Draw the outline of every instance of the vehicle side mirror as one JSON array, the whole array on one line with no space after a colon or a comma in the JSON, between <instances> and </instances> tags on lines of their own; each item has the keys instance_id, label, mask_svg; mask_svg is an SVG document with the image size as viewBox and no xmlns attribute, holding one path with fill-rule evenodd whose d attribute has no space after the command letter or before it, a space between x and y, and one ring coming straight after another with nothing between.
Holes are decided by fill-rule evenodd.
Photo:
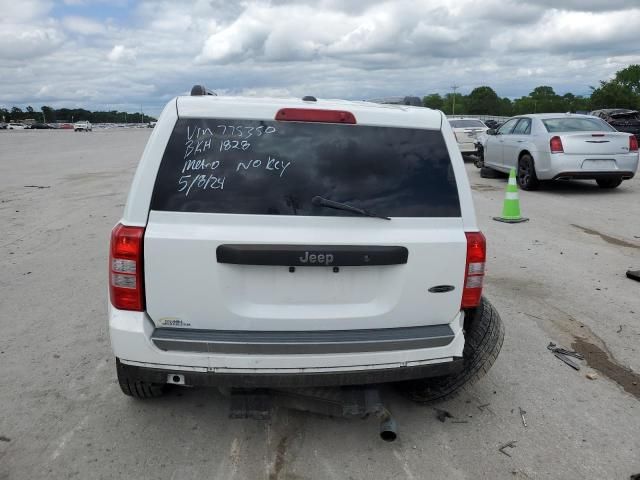
<instances>
[{"instance_id":1,"label":"vehicle side mirror","mask_svg":"<svg viewBox=\"0 0 640 480\"><path fill-rule=\"evenodd\" d=\"M486 131L486 134L491 135L497 135L497 130L492 128Z\"/></svg>"}]
</instances>

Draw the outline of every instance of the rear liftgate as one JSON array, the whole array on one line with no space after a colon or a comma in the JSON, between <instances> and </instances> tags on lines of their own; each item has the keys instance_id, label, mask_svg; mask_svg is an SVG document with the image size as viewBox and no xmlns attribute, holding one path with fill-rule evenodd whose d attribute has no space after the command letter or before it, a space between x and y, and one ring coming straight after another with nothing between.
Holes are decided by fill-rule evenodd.
<instances>
[{"instance_id":1,"label":"rear liftgate","mask_svg":"<svg viewBox=\"0 0 640 480\"><path fill-rule=\"evenodd\" d=\"M390 412L381 399L381 387L374 385L325 387L318 388L220 389L231 397L230 417L235 418L262 418L269 417L272 406L311 412L338 417L364 417L374 414L380 421L380 435L384 441L396 440L396 424ZM330 267L336 273L343 267L357 266L363 268L378 266L403 264L407 262L408 251L405 247L394 245L381 246L361 245L269 245L226 244L218 246L216 254L218 263L237 265L275 265L287 267L292 274L299 268ZM352 112L327 110L312 108L285 108L278 111L274 120L281 122L314 122L340 124L358 124ZM169 374L168 383L185 384L186 375ZM338 204L316 196L313 204L336 208ZM369 216L378 216L343 204L340 209L348 209ZM287 346L304 343L299 338L297 342L278 342ZM167 343L167 339L156 336L153 341ZM220 346L207 345L207 352ZM315 99L305 98L311 107ZM387 220L391 218L379 217Z\"/></svg>"}]
</instances>

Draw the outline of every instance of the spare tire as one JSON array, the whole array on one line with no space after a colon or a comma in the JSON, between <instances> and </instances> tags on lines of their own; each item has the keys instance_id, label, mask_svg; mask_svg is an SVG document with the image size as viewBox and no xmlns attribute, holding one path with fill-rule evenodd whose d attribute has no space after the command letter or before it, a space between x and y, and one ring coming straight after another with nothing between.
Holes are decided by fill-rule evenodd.
<instances>
[{"instance_id":1,"label":"spare tire","mask_svg":"<svg viewBox=\"0 0 640 480\"><path fill-rule=\"evenodd\" d=\"M487 373L497 358L502 346L504 338L504 326L498 313L487 299L483 297L479 306L475 309L467 312L468 316L465 320L465 345L463 351L463 369L455 374L440 377L412 380L398 383L399 389L411 399L419 403L433 403L451 399L473 384Z\"/></svg>"}]
</instances>

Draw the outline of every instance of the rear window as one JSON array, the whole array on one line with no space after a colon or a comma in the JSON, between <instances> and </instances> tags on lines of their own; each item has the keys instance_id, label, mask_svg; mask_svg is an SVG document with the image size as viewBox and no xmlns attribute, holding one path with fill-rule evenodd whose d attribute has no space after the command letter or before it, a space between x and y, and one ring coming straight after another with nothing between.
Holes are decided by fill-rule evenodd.
<instances>
[{"instance_id":1,"label":"rear window","mask_svg":"<svg viewBox=\"0 0 640 480\"><path fill-rule=\"evenodd\" d=\"M459 217L461 213L456 183L447 149L440 131L355 125L220 119L179 119L170 138L159 168L150 209L163 211L274 215L353 216L350 212L312 205L311 200L316 195L369 210L377 214L393 217Z\"/></svg>"},{"instance_id":2,"label":"rear window","mask_svg":"<svg viewBox=\"0 0 640 480\"><path fill-rule=\"evenodd\" d=\"M573 118L567 117L563 118L543 119L542 121L548 132L552 133L561 132L584 131L616 131L602 120L595 118Z\"/></svg>"},{"instance_id":3,"label":"rear window","mask_svg":"<svg viewBox=\"0 0 640 480\"><path fill-rule=\"evenodd\" d=\"M478 120L450 120L449 122L452 128L487 128L485 124Z\"/></svg>"},{"instance_id":4,"label":"rear window","mask_svg":"<svg viewBox=\"0 0 640 480\"><path fill-rule=\"evenodd\" d=\"M614 111L607 113L610 117L615 119L620 118L630 118L637 119L638 117L639 112L631 110L617 110L619 111Z\"/></svg>"}]
</instances>

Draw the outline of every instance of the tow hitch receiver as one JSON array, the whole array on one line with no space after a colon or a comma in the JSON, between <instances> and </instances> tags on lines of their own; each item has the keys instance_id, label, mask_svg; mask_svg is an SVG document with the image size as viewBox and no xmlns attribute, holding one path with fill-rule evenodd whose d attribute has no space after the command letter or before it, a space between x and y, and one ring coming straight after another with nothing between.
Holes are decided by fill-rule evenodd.
<instances>
[{"instance_id":1,"label":"tow hitch receiver","mask_svg":"<svg viewBox=\"0 0 640 480\"><path fill-rule=\"evenodd\" d=\"M296 389L231 389L230 394L230 418L243 418L268 419L272 408L276 407L309 412L334 417L350 418L354 417L365 418L374 414L380 421L380 437L384 440L390 442L397 438L397 425L391 413L382 401L379 388L375 386L356 386L352 387L331 387Z\"/></svg>"}]
</instances>

